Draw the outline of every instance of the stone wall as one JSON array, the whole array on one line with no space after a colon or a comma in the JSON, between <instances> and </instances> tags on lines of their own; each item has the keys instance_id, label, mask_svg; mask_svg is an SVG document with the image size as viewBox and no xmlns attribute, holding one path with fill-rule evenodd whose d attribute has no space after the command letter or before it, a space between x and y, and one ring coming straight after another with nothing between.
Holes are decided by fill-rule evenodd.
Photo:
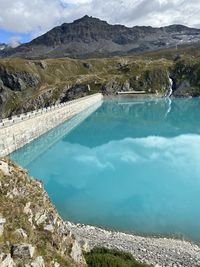
<instances>
[{"instance_id":1,"label":"stone wall","mask_svg":"<svg viewBox=\"0 0 200 267\"><path fill-rule=\"evenodd\" d=\"M95 95L88 96L75 100L43 109L18 116L3 120L0 124L0 156L5 156L22 147L26 144L30 142L72 117L82 111L101 101L103 96L100 94L93 94Z\"/></svg>"}]
</instances>

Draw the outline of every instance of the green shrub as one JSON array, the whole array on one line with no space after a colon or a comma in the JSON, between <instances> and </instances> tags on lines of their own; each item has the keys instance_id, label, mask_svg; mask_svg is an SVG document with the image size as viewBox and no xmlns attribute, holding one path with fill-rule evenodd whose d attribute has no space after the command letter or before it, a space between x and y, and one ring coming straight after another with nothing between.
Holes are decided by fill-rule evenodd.
<instances>
[{"instance_id":1,"label":"green shrub","mask_svg":"<svg viewBox=\"0 0 200 267\"><path fill-rule=\"evenodd\" d=\"M85 258L88 265L88 267L148 267L148 265L141 263L140 263L134 259L130 253L123 252L115 249L110 250L105 248L95 248L90 252L85 254Z\"/></svg>"}]
</instances>

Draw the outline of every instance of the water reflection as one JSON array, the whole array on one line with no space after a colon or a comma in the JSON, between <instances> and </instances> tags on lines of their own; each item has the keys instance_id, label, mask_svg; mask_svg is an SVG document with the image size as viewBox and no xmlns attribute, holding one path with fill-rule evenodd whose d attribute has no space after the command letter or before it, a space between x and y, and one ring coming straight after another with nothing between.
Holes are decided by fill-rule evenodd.
<instances>
[{"instance_id":1,"label":"water reflection","mask_svg":"<svg viewBox=\"0 0 200 267\"><path fill-rule=\"evenodd\" d=\"M200 165L200 137L199 133L200 127L200 99L173 99L169 102L164 99L149 100L141 99L133 100L123 99L105 101L103 105L89 116L83 116L80 120L81 124L76 128L77 120L69 122L56 129L15 154L16 160L26 166L32 175L43 180L45 187L53 202L64 219L127 231L147 234L176 235L191 239L200 241L200 230L199 226L200 216Z\"/></svg>"},{"instance_id":2,"label":"water reflection","mask_svg":"<svg viewBox=\"0 0 200 267\"><path fill-rule=\"evenodd\" d=\"M126 99L126 101L123 99L118 101L112 100L105 101L100 109L85 121L73 132L64 138L65 142L78 143L90 147L98 146L106 143L112 140L120 140L126 138L126 137L139 138L150 136L174 137L183 134L191 133L192 134L200 134L200 98L196 99L169 99L169 102L165 99L156 99L148 100L140 99L134 100ZM82 133L86 137L83 139L79 139Z\"/></svg>"}]
</instances>

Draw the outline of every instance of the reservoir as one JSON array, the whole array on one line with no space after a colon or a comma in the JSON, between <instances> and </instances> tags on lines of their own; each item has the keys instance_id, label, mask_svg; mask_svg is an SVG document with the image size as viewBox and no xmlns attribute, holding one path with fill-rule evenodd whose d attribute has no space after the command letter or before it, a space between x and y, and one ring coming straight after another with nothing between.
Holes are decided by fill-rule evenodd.
<instances>
[{"instance_id":1,"label":"reservoir","mask_svg":"<svg viewBox=\"0 0 200 267\"><path fill-rule=\"evenodd\" d=\"M167 99L127 98L123 97L104 101L101 105L93 109L84 111L9 156L26 169L32 176L43 181L44 186L52 201L63 218L70 221L98 226L136 234L165 236L169 236L196 241L200 241L200 99Z\"/></svg>"}]
</instances>

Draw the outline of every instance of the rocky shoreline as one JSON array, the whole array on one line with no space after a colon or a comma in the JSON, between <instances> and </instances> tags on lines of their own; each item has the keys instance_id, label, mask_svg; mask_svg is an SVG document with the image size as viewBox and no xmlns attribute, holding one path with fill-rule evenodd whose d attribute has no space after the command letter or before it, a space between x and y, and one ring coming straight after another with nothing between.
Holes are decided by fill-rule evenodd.
<instances>
[{"instance_id":1,"label":"rocky shoreline","mask_svg":"<svg viewBox=\"0 0 200 267\"><path fill-rule=\"evenodd\" d=\"M90 250L95 247L116 248L123 251L131 253L138 261L146 263L158 267L168 267L172 266L185 267L200 267L200 247L192 243L185 241L173 239L165 238L144 237L123 233L122 232L108 231L97 227L80 224L75 224L70 222L66 222L67 229L71 231L74 235L76 239L82 246L85 251Z\"/></svg>"}]
</instances>

